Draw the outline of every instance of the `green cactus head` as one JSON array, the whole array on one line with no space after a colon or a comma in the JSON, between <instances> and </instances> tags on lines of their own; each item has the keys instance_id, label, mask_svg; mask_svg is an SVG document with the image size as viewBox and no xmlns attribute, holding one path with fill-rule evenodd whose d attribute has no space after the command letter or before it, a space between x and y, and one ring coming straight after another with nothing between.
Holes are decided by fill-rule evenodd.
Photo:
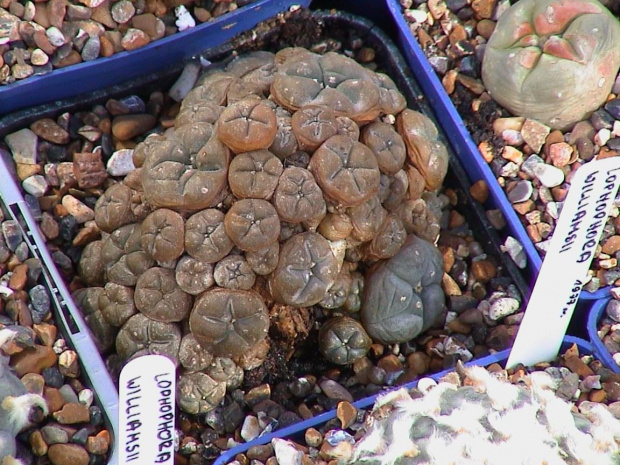
<instances>
[{"instance_id":1,"label":"green cactus head","mask_svg":"<svg viewBox=\"0 0 620 465\"><path fill-rule=\"evenodd\" d=\"M620 65L620 23L605 7L595 0L521 0L508 9L500 18L493 34L487 43L482 68L482 79L491 96L501 105L515 115L528 117L544 123L555 129L566 129L602 105L610 92Z\"/></svg>"}]
</instances>

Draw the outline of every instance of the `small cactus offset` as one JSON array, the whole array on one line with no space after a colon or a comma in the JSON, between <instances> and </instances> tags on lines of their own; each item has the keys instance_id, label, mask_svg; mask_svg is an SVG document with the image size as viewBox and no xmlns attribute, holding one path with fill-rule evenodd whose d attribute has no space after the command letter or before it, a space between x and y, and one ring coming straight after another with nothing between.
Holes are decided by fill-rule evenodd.
<instances>
[{"instance_id":1,"label":"small cactus offset","mask_svg":"<svg viewBox=\"0 0 620 465\"><path fill-rule=\"evenodd\" d=\"M620 23L605 7L595 0L521 0L509 8L500 18L486 46L482 67L482 76L484 84L494 100L515 115L535 119L548 125L554 129L567 129L603 104L610 92L620 65Z\"/></svg>"},{"instance_id":2,"label":"small cactus offset","mask_svg":"<svg viewBox=\"0 0 620 465\"><path fill-rule=\"evenodd\" d=\"M460 365L460 376L453 372L438 384L428 377L420 380L417 390L410 392L404 389L390 392L378 398L372 411L366 420L366 432L354 446L350 459L345 463L382 465L503 464L590 464L602 465L619 463L620 423L604 405L585 401L576 409L556 395L554 388L558 381L545 371L534 372L524 377L519 385L512 384L481 367L464 368Z\"/></svg>"}]
</instances>

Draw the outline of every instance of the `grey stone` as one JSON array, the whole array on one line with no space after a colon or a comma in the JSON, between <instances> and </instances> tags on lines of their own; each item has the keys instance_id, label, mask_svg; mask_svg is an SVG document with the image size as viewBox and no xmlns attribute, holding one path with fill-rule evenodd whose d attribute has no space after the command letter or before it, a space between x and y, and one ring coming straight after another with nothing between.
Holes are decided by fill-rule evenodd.
<instances>
[{"instance_id":1,"label":"grey stone","mask_svg":"<svg viewBox=\"0 0 620 465\"><path fill-rule=\"evenodd\" d=\"M94 60L99 57L100 51L100 40L98 36L93 36L88 39L85 43L83 48L81 54L83 61L90 61Z\"/></svg>"},{"instance_id":2,"label":"grey stone","mask_svg":"<svg viewBox=\"0 0 620 465\"><path fill-rule=\"evenodd\" d=\"M47 181L44 176L38 175L33 175L23 180L22 185L24 191L33 196L38 198L43 196L46 192L49 187Z\"/></svg>"},{"instance_id":3,"label":"grey stone","mask_svg":"<svg viewBox=\"0 0 620 465\"><path fill-rule=\"evenodd\" d=\"M29 164L37 164L38 139L35 133L27 128L25 128L10 134L5 137L5 141L11 151L13 159L16 163Z\"/></svg>"},{"instance_id":4,"label":"grey stone","mask_svg":"<svg viewBox=\"0 0 620 465\"><path fill-rule=\"evenodd\" d=\"M534 189L531 182L526 180L522 180L517 182L512 190L508 194L508 199L513 203L518 203L523 202L529 199L532 195Z\"/></svg>"}]
</instances>

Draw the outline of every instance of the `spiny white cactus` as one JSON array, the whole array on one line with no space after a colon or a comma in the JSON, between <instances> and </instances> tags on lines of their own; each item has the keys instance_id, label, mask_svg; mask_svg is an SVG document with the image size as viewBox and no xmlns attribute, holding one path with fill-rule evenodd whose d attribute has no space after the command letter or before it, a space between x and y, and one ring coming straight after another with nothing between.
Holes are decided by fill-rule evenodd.
<instances>
[{"instance_id":1,"label":"spiny white cactus","mask_svg":"<svg viewBox=\"0 0 620 465\"><path fill-rule=\"evenodd\" d=\"M556 381L547 373L535 372L524 377L522 384L514 385L481 367L461 368L462 386L443 381L435 386L430 382L422 381L424 391L413 399L405 389L390 392L378 398L372 411L366 418L366 432L355 445L352 457L348 463L382 465L441 465L445 464L470 465L563 465L568 464L603 465L620 463L620 423L604 405L588 402L581 402L578 413L573 406L555 395Z\"/></svg>"}]
</instances>

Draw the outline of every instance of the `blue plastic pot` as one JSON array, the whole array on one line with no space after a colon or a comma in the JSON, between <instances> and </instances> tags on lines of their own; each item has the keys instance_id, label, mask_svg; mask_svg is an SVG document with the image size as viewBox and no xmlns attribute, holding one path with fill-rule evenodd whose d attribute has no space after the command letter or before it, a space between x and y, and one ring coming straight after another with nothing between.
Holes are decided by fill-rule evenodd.
<instances>
[{"instance_id":1,"label":"blue plastic pot","mask_svg":"<svg viewBox=\"0 0 620 465\"><path fill-rule=\"evenodd\" d=\"M467 129L462 119L414 36L411 32L402 12L402 7L398 0L386 0L389 9L397 28L397 43L405 56L415 77L431 104L439 121L446 133L451 135L450 141L458 157L464 161L464 167L473 183L481 179L486 181L490 193L488 204L491 208L500 209L506 218L508 232L522 244L527 258L527 274L533 284L542 264L542 259L513 208L489 167L480 155L477 147ZM580 298L584 300L595 300L609 296L609 287L604 287L595 292L582 291Z\"/></svg>"},{"instance_id":2,"label":"blue plastic pot","mask_svg":"<svg viewBox=\"0 0 620 465\"><path fill-rule=\"evenodd\" d=\"M598 327L599 323L605 314L605 309L607 304L610 300L610 298L605 298L595 302L589 313L587 324L587 328L589 339L594 351L595 355L607 366L616 373L620 373L620 367L614 360L611 353L607 349L598 335Z\"/></svg>"},{"instance_id":3,"label":"blue plastic pot","mask_svg":"<svg viewBox=\"0 0 620 465\"><path fill-rule=\"evenodd\" d=\"M35 76L4 86L0 86L0 116L22 109L69 98L110 86L120 82L156 72L168 66L173 66L198 54L206 48L213 48L225 43L239 34L254 27L258 23L289 9L293 5L309 6L310 0L257 0L249 5L192 28L153 42L137 50L118 53L107 58L103 58L52 71L46 75Z\"/></svg>"},{"instance_id":4,"label":"blue plastic pot","mask_svg":"<svg viewBox=\"0 0 620 465\"><path fill-rule=\"evenodd\" d=\"M260 437L253 440L230 449L222 454L212 465L224 465L234 460L236 454L245 453L251 447L270 443L273 438L290 438L296 436L303 436L304 431L310 428L318 429L328 421L336 418L336 410L332 410L312 418L287 427L277 431ZM506 350L466 363L466 366L476 365L485 367L495 363L504 365L508 358L510 350ZM589 355L594 354L591 344L585 340L571 336L566 336L562 345L562 350L568 349L572 344L576 344L581 355ZM353 403L356 408L362 409L371 407L379 394L365 398ZM428 376L433 379L438 380L453 370L447 370ZM418 380L401 386L409 390L417 386Z\"/></svg>"}]
</instances>

